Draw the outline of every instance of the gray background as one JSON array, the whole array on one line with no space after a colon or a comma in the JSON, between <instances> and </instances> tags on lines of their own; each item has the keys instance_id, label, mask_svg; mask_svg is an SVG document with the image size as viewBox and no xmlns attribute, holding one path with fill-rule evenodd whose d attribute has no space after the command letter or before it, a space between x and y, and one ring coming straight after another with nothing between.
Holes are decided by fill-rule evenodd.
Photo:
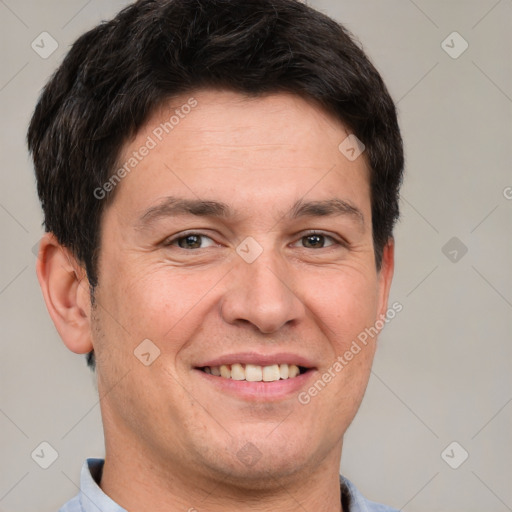
<instances>
[{"instance_id":1,"label":"gray background","mask_svg":"<svg viewBox=\"0 0 512 512\"><path fill-rule=\"evenodd\" d=\"M316 0L309 3L343 22L358 38L382 74L398 106L406 149L407 171L401 202L403 217L396 230L397 268L390 301L399 301L404 309L384 330L366 397L357 417L347 433L341 469L370 498L409 512L512 510L512 377L512 310L512 200L511 145L512 93L512 0ZM72 41L85 30L115 13L126 1L75 0L46 2L0 0L0 36L2 43L0 78L1 131L0 212L2 243L0 274L0 305L2 340L0 403L2 470L0 481L0 512L53 512L76 492L83 459L104 454L99 405L94 382L83 358L66 350L48 316L35 275L33 248L43 231L32 168L24 144L27 123L41 88L61 60ZM30 456L43 440L50 443L58 453L58 459L45 471ZM59 45L54 53L44 60L30 46L43 30L49 32ZM449 35L456 30L470 46L456 59L447 54L462 50L463 40ZM463 459L465 449L469 458L453 470ZM459 444L444 451L454 440Z\"/></svg>"}]
</instances>

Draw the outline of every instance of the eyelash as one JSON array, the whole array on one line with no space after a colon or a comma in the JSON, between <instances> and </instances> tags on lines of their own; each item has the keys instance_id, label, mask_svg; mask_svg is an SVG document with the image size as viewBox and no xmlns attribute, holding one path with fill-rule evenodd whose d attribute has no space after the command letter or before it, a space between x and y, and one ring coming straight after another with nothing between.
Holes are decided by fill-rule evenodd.
<instances>
[{"instance_id":1,"label":"eyelash","mask_svg":"<svg viewBox=\"0 0 512 512\"><path fill-rule=\"evenodd\" d=\"M299 238L299 240L306 238L310 236L318 235L323 237L332 241L332 245L326 247L322 247L319 249L327 249L334 246L347 247L348 245L345 241L339 240L330 235L327 234L320 231L311 230L303 234ZM172 246L174 243L193 235L208 238L213 241L211 237L203 233L191 231L172 238L164 241L163 245L166 247ZM189 251L193 251L201 248L193 249L188 249L177 247L177 248ZM304 249L308 249L307 247L303 247Z\"/></svg>"}]
</instances>

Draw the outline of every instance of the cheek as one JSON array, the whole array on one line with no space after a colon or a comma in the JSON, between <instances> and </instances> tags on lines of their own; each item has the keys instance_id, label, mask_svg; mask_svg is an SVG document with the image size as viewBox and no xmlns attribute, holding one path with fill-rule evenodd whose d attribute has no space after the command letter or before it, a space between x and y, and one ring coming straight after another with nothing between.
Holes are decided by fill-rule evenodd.
<instances>
[{"instance_id":1,"label":"cheek","mask_svg":"<svg viewBox=\"0 0 512 512\"><path fill-rule=\"evenodd\" d=\"M164 265L157 265L154 267L137 270L130 276L121 274L117 282L109 282L109 305L115 318L110 323L123 339L124 345L127 332L133 343L138 344L147 337L167 352L173 347L173 351L178 351L201 322L197 317L204 313L204 308L209 298L208 294L220 280L223 274L217 271L205 272L194 274ZM130 345L132 352L134 347Z\"/></svg>"},{"instance_id":2,"label":"cheek","mask_svg":"<svg viewBox=\"0 0 512 512\"><path fill-rule=\"evenodd\" d=\"M367 274L360 272L347 272L343 271L334 273L320 281L322 285L314 287L306 294L308 307L316 314L321 321L319 325L324 325L326 334L336 345L336 352L338 353L365 329L373 324L377 315L378 303L377 288L375 282L367 277L371 272Z\"/></svg>"}]
</instances>

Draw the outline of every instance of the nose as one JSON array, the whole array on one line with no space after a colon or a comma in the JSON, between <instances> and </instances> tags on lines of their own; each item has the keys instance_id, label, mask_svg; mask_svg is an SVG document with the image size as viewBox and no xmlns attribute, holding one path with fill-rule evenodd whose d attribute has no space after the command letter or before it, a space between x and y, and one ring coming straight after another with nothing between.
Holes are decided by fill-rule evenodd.
<instances>
[{"instance_id":1,"label":"nose","mask_svg":"<svg viewBox=\"0 0 512 512\"><path fill-rule=\"evenodd\" d=\"M221 317L228 323L234 325L251 324L262 333L270 334L278 331L287 324L297 323L304 314L306 308L294 289L294 281L291 269L277 255L264 251L253 263L247 263L241 259L236 263L236 267L229 274L230 283L221 300Z\"/></svg>"}]
</instances>

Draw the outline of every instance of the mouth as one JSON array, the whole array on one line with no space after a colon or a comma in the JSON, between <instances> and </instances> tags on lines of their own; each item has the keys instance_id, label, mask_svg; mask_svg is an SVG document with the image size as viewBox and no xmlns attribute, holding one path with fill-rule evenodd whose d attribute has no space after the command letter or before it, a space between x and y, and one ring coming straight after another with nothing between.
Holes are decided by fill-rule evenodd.
<instances>
[{"instance_id":1,"label":"mouth","mask_svg":"<svg viewBox=\"0 0 512 512\"><path fill-rule=\"evenodd\" d=\"M203 361L194 367L195 372L209 388L223 394L254 403L280 402L291 399L311 382L318 370L312 360L300 355L289 352L283 352L271 354L260 352L240 352L227 354Z\"/></svg>"},{"instance_id":2,"label":"mouth","mask_svg":"<svg viewBox=\"0 0 512 512\"><path fill-rule=\"evenodd\" d=\"M210 366L198 367L197 369L207 374L224 379L229 379L237 381L258 382L273 382L281 380L295 379L313 369L306 367L293 364L275 364L263 366L254 364L233 363L235 364L224 364L217 366Z\"/></svg>"}]
</instances>

